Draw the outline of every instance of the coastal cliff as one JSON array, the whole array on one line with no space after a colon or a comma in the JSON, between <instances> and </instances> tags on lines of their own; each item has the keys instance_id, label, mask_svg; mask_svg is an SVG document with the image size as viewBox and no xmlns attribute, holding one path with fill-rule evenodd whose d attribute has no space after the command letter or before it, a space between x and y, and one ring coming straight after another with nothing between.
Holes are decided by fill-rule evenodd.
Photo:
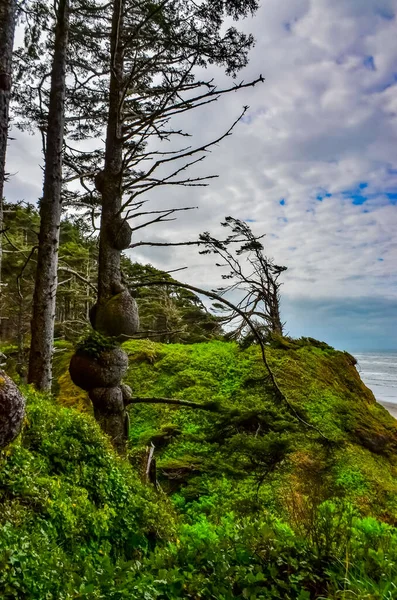
<instances>
[{"instance_id":1,"label":"coastal cliff","mask_svg":"<svg viewBox=\"0 0 397 600\"><path fill-rule=\"evenodd\" d=\"M305 600L350 598L392 599L397 583L397 422L376 400L361 381L352 356L310 339L293 340L279 338L266 347L267 362L281 395L276 390L257 345L246 348L225 341L188 345L159 344L144 340L122 344L130 359L124 383L132 387L133 399L128 408L130 419L130 439L127 459L118 458L92 416L84 394L72 385L66 369L69 350L65 345L57 357L57 396L48 397L26 388L27 416L21 436L2 453L0 469L0 596L8 599L79 598L118 600L197 598L227 600L234 598ZM187 405L160 403L160 399L191 403ZM147 468L149 454L152 462L149 477ZM149 398L159 403L144 403Z\"/></svg>"}]
</instances>

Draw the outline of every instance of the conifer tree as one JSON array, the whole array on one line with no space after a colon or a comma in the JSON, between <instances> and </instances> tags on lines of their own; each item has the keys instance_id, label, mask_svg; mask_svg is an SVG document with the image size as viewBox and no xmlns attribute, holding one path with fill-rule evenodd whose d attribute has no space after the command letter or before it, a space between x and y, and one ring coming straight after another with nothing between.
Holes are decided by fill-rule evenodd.
<instances>
[{"instance_id":1,"label":"conifer tree","mask_svg":"<svg viewBox=\"0 0 397 600\"><path fill-rule=\"evenodd\" d=\"M30 352L29 381L40 389L50 389L52 376L52 359L56 305L57 272L60 220L64 203L63 160L65 135L81 137L79 118L81 109L79 93L82 84L75 69L79 69L78 60L83 48L88 57L91 49L87 28L95 39L95 20L103 9L88 0L75 1L71 7L68 0L58 0L53 7L44 0L32 0L24 7L25 29L25 45L16 52L17 81L14 110L18 117L17 124L23 129L40 130L43 143L44 169L43 195L40 201L40 227L35 288L31 329L32 339ZM99 46L94 44L97 51Z\"/></svg>"},{"instance_id":2,"label":"conifer tree","mask_svg":"<svg viewBox=\"0 0 397 600\"><path fill-rule=\"evenodd\" d=\"M28 381L41 390L51 390L52 372L52 360L57 282L57 271L59 236L61 214L62 160L64 129L66 82L66 59L68 47L69 25L69 0L59 0L57 9L53 59L52 64L48 115L45 156L43 195L40 201L40 227L32 322Z\"/></svg>"},{"instance_id":3,"label":"conifer tree","mask_svg":"<svg viewBox=\"0 0 397 600\"><path fill-rule=\"evenodd\" d=\"M12 56L16 16L16 0L0 0L0 232L2 232L3 226L3 195L5 176L5 167L9 120L9 110L11 87L11 72ZM1 294L1 270L2 248L2 233L0 233L0 296Z\"/></svg>"},{"instance_id":4,"label":"conifer tree","mask_svg":"<svg viewBox=\"0 0 397 600\"><path fill-rule=\"evenodd\" d=\"M172 127L172 117L215 101L220 95L256 84L261 78L247 84L241 83L219 91L211 79L203 80L196 75L195 69L213 63L223 66L228 74L234 74L247 63L247 53L254 40L232 26L222 33L225 17L240 18L257 9L256 0L226 2L209 0L198 4L192 1L132 2L128 0L114 0L110 39L110 68L104 165L94 178L101 205L100 246L98 273L98 301L91 313L92 326L100 333L123 340L135 334L139 326L137 306L122 280L120 265L121 251L131 246L131 233L142 226L130 227L127 219L143 206L142 194L163 185L204 185L208 177L190 177L185 175L187 168L204 159L207 149L228 135L238 120L219 138L197 147L183 147L173 151L153 150L149 144L154 138L163 142L188 134ZM127 435L125 406L120 399L120 380L106 389L96 384L89 388L96 416L119 450L124 447ZM86 155L80 155L80 160L67 159L81 181L95 170L98 154L93 154L90 165L83 167ZM75 355L71 364L71 373L76 383L83 383L80 371L87 368L85 361ZM126 360L114 351L113 358L106 358L110 371L118 369L121 378ZM148 217L147 225L169 217L176 209L166 209L154 218ZM92 201L92 191L87 201Z\"/></svg>"}]
</instances>

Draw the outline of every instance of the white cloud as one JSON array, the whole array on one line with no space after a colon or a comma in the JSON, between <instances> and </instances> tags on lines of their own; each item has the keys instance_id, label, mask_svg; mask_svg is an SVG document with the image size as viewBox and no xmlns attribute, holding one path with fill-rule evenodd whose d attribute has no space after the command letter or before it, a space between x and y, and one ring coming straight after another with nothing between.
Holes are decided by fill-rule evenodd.
<instances>
[{"instance_id":1,"label":"white cloud","mask_svg":"<svg viewBox=\"0 0 397 600\"><path fill-rule=\"evenodd\" d=\"M336 301L347 298L397 298L396 241L397 207L387 194L397 193L397 64L396 26L397 0L262 0L262 7L254 19L247 19L243 27L254 32L257 40L249 66L238 78L248 80L262 73L266 79L264 84L237 94L231 94L210 107L180 119L180 123L193 134L198 143L215 137L227 128L245 104L251 105L248 116L236 129L233 135L214 148L206 162L195 169L196 174L219 173L208 188L163 189L152 196L152 207L198 205L198 212L181 214L176 222L142 231L138 239L146 238L159 241L193 239L203 230L219 233L219 223L227 214L244 219L254 219L253 231L267 234L266 249L278 262L288 265L284 291L289 304L304 297ZM215 286L219 281L219 272L211 268L211 258L199 256L193 248L141 249L134 256L166 268L190 265L184 279L206 286ZM19 167L19 180L9 183L7 194L12 194L12 186L42 185L32 181L32 170ZM18 160L33 165L32 149L26 154L20 146L17 152L11 148L12 168L16 171ZM221 73L213 72L222 85L227 80ZM360 195L367 199L363 204L357 204Z\"/></svg>"}]
</instances>

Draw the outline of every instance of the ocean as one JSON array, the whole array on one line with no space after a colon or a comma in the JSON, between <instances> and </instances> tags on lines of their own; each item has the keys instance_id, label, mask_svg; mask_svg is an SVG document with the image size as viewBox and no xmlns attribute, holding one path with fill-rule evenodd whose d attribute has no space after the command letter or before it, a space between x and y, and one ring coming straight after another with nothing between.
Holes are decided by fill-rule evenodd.
<instances>
[{"instance_id":1,"label":"ocean","mask_svg":"<svg viewBox=\"0 0 397 600\"><path fill-rule=\"evenodd\" d=\"M364 383L372 390L378 402L385 406L394 417L397 418L397 352L368 352L364 353L353 353L358 362L356 366Z\"/></svg>"}]
</instances>

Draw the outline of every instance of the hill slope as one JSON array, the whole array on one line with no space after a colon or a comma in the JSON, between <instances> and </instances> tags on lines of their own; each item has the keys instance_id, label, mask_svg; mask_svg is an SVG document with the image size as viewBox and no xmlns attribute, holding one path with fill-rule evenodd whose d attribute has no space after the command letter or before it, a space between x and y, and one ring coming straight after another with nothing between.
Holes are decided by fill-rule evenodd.
<instances>
[{"instance_id":1,"label":"hill slope","mask_svg":"<svg viewBox=\"0 0 397 600\"><path fill-rule=\"evenodd\" d=\"M137 396L161 396L211 404L215 412L157 404L131 404L130 464L116 457L91 415L84 396L71 383L66 371L69 351L65 346L57 358L58 398L53 400L27 390L28 414L22 436L0 456L0 597L6 600L41 600L104 599L109 600L248 599L306 600L393 599L397 592L396 465L397 422L379 405L357 375L352 357L311 340L279 340L276 347L267 348L269 362L288 402L277 400L256 346L241 350L236 344L216 342L186 346L136 341L123 345L131 358L127 379ZM142 483L140 476L148 444L154 443L160 491Z\"/></svg>"},{"instance_id":2,"label":"hill slope","mask_svg":"<svg viewBox=\"0 0 397 600\"><path fill-rule=\"evenodd\" d=\"M137 446L153 442L158 457L159 477L167 489L182 494L187 501L200 497L202 502L207 489L212 489L220 477L229 481L233 494L224 496L223 501L229 508L237 509L230 497L244 495L244 505L250 499L254 503L262 496L283 514L297 494L301 496L317 494L316 502L338 497L350 500L364 513L376 514L394 523L397 516L397 481L396 476L397 422L374 398L372 393L362 382L355 368L353 356L322 345L304 341L268 349L268 360L288 403L276 401L257 346L243 350L233 343L216 342L194 345L162 345L144 341L124 344L130 356L130 368L126 379L138 396L165 396L200 402L216 401L219 405L219 412L215 413L165 406L135 406L131 407L132 445Z\"/></svg>"}]
</instances>

